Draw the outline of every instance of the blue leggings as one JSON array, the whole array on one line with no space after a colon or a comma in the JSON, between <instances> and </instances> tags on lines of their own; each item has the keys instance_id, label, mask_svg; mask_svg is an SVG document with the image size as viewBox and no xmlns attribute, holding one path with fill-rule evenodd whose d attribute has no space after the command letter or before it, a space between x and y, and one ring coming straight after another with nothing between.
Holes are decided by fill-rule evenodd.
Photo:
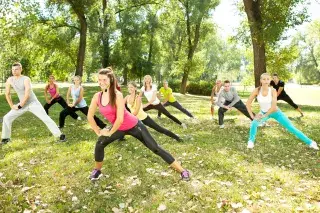
<instances>
[{"instance_id":1,"label":"blue leggings","mask_svg":"<svg viewBox=\"0 0 320 213\"><path fill-rule=\"evenodd\" d=\"M251 124L250 131L249 140L253 142L254 142L256 137L257 131L259 124L264 122L270 118L272 118L276 120L286 129L291 133L308 145L310 145L312 142L313 141L309 138L294 126L291 122L279 108L277 111L272 113L268 116L264 118L259 121L255 120L253 120ZM266 113L260 112L260 114L264 114Z\"/></svg>"}]
</instances>

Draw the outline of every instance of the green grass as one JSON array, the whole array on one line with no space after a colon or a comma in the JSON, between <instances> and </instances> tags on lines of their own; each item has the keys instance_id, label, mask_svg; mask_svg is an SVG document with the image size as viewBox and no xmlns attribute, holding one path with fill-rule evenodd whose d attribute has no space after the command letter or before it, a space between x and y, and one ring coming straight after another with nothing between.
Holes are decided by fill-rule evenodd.
<instances>
[{"instance_id":1,"label":"green grass","mask_svg":"<svg viewBox=\"0 0 320 213\"><path fill-rule=\"evenodd\" d=\"M97 137L85 121L76 121L68 117L64 131L68 139L67 143L57 143L40 120L28 112L16 120L13 125L12 142L0 148L0 212L22 212L27 209L42 212L110 212L122 209L122 212L157 212L161 204L166 206L166 212L240 212L244 209L254 212L320 212L320 169L319 152L310 149L300 141L280 127L276 122L270 122L271 126L259 129L256 146L253 150L247 150L246 146L250 122L243 116L234 111L226 115L226 129L218 129L217 120L209 120L210 107L209 98L177 95L178 101L201 120L197 124L187 121L188 129L184 130L163 116L162 120L156 119L156 111L149 111L150 116L157 122L183 137L185 142L179 143L152 130L152 134L161 146L173 154L181 164L192 172L191 182L181 182L178 173L169 168L167 164L147 149L137 140L127 135L126 141L112 143L105 150L105 158L103 170L104 177L98 183L92 183L87 179L94 165L93 151ZM320 141L319 125L320 121L319 107L301 106L307 116L301 119L293 119L293 123L314 140ZM299 114L286 104L279 104L280 108L289 116L295 117ZM0 117L10 110L2 94L0 100ZM61 107L56 104L50 110L50 114L57 123ZM93 93L98 88L86 88L86 101L89 103ZM171 107L167 109L183 121L187 117ZM35 90L39 100L43 103L42 90ZM66 94L64 88L61 93Z\"/></svg>"}]
</instances>

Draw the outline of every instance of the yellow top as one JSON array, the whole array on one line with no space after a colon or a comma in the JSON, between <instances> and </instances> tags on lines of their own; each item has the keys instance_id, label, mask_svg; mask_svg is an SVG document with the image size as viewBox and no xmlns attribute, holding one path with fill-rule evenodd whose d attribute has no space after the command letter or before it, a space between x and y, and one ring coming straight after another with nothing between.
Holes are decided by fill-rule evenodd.
<instances>
[{"instance_id":1,"label":"yellow top","mask_svg":"<svg viewBox=\"0 0 320 213\"><path fill-rule=\"evenodd\" d=\"M137 115L136 116L139 120L143 120L147 118L147 116L148 116L146 112L143 111L143 107L141 105ZM136 102L132 105L128 102L130 101L127 101L127 105L131 112L133 115L133 113L135 110L137 106L135 105L137 105L137 101L134 101Z\"/></svg>"},{"instance_id":2,"label":"yellow top","mask_svg":"<svg viewBox=\"0 0 320 213\"><path fill-rule=\"evenodd\" d=\"M159 91L159 92L163 94L164 98L168 100L168 101L172 103L173 102L177 101L176 100L172 93L172 89L168 87L166 90L164 87L161 87Z\"/></svg>"}]
</instances>

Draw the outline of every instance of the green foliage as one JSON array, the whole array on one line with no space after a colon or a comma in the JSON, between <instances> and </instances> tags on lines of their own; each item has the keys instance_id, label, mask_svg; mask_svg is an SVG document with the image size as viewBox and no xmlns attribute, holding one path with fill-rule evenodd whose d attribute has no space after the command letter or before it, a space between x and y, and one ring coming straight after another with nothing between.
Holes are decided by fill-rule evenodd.
<instances>
[{"instance_id":1,"label":"green foliage","mask_svg":"<svg viewBox=\"0 0 320 213\"><path fill-rule=\"evenodd\" d=\"M187 92L191 94L200 95L204 95L208 96L211 95L212 88L214 83L212 81L212 83L205 81L202 81L198 82L190 82L187 86Z\"/></svg>"}]
</instances>

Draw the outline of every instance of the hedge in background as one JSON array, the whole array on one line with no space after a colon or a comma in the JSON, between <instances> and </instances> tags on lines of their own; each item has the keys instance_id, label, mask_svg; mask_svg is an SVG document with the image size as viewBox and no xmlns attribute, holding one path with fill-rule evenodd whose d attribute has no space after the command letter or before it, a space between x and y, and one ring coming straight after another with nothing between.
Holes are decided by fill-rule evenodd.
<instances>
[{"instance_id":1,"label":"hedge in background","mask_svg":"<svg viewBox=\"0 0 320 213\"><path fill-rule=\"evenodd\" d=\"M187 93L191 94L200 95L204 95L209 96L211 95L211 91L214 84L215 83L210 82L200 81L200 83L198 82L190 82L187 86ZM181 82L182 81L169 81L169 86L173 91L174 92L180 92Z\"/></svg>"}]
</instances>

